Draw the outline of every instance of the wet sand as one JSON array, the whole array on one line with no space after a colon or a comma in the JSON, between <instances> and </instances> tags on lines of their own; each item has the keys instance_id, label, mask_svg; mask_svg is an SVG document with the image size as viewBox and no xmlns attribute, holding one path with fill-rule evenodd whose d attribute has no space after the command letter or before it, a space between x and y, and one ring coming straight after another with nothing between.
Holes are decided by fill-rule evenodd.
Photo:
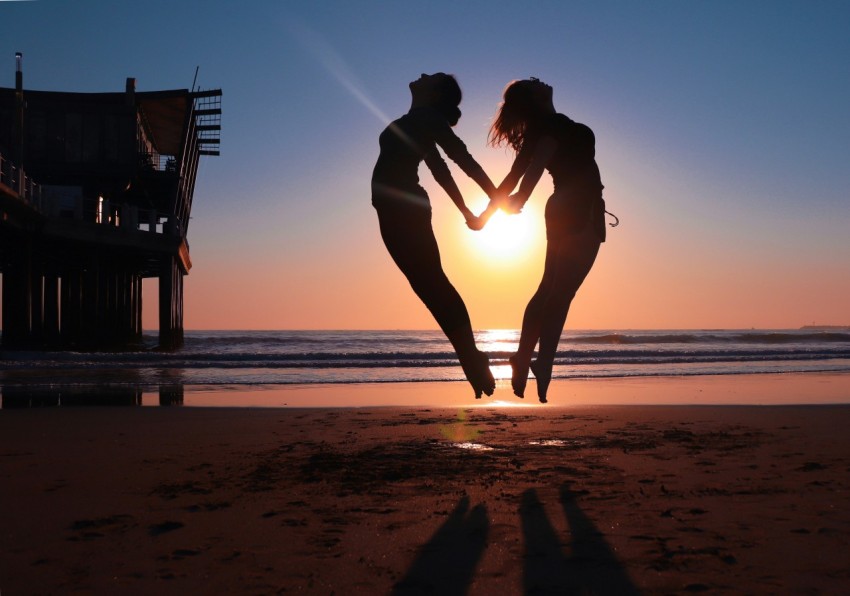
<instances>
[{"instance_id":1,"label":"wet sand","mask_svg":"<svg viewBox=\"0 0 850 596\"><path fill-rule=\"evenodd\" d=\"M6 594L151 594L222 593L411 594L848 593L850 581L850 406L634 406L582 405L531 407L476 406L470 398L463 407L379 407L336 409L266 408L55 408L0 410L0 593ZM459 383L435 386L462 402L467 392ZM432 383L404 391L434 391Z\"/></svg>"}]
</instances>

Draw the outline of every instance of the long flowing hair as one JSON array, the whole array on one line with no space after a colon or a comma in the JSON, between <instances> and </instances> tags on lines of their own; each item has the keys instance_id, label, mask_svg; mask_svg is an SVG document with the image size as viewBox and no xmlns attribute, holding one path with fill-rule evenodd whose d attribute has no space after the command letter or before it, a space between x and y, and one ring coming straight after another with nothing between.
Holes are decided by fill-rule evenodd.
<instances>
[{"instance_id":1,"label":"long flowing hair","mask_svg":"<svg viewBox=\"0 0 850 596\"><path fill-rule=\"evenodd\" d=\"M500 104L490 129L488 141L491 146L498 147L507 145L518 153L535 127L540 115L535 100L533 89L533 80L514 80L506 86L503 95L503 100Z\"/></svg>"}]
</instances>

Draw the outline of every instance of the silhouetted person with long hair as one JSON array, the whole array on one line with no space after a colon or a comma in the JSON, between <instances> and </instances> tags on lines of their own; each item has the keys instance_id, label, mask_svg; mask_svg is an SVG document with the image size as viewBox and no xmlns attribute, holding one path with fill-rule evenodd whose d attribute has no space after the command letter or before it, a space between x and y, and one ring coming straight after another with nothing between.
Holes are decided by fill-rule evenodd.
<instances>
[{"instance_id":1,"label":"silhouetted person with long hair","mask_svg":"<svg viewBox=\"0 0 850 596\"><path fill-rule=\"evenodd\" d=\"M595 159L595 137L590 128L556 112L553 103L551 87L536 79L513 81L505 89L502 102L490 130L490 144L496 146L507 145L517 153L510 171L497 190L497 197L513 191L519 182L519 190L500 204L508 212L519 213L546 168L551 174L555 188L545 207L547 246L542 281L525 309L518 350L510 359L512 370L512 389L517 396L523 397L530 367L537 380L539 401L545 402L556 351L572 300L591 268L606 234L601 179ZM498 197L481 216L483 222L499 204ZM539 340L538 357L533 363L530 359Z\"/></svg>"},{"instance_id":2,"label":"silhouetted person with long hair","mask_svg":"<svg viewBox=\"0 0 850 596\"><path fill-rule=\"evenodd\" d=\"M387 126L380 136L380 153L372 175L372 203L377 211L382 239L391 256L408 280L413 290L431 312L456 351L465 374L479 399L482 393L491 395L495 387L487 356L476 347L468 312L462 299L443 271L440 255L431 224L431 205L426 191L419 185L418 170L420 162L425 161L433 176L459 209L471 229L480 229L481 222L468 208L445 162L438 151L438 146L493 199L496 188L451 128L459 121L462 95L459 85L453 76L441 73L423 75L409 85L412 97L410 111Z\"/></svg>"}]
</instances>

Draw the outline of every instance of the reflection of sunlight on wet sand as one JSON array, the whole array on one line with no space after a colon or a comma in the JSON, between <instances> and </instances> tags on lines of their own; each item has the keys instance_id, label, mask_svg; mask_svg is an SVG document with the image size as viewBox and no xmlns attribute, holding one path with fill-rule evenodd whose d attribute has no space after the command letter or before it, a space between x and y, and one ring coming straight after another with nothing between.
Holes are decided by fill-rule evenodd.
<instances>
[{"instance_id":1,"label":"reflection of sunlight on wet sand","mask_svg":"<svg viewBox=\"0 0 850 596\"><path fill-rule=\"evenodd\" d=\"M537 405L536 401L524 401L516 397L517 401L501 400L499 399L473 404L469 407L474 407L487 408L491 407L502 408L522 408Z\"/></svg>"},{"instance_id":2,"label":"reflection of sunlight on wet sand","mask_svg":"<svg viewBox=\"0 0 850 596\"><path fill-rule=\"evenodd\" d=\"M457 448L469 450L486 451L493 451L494 448L482 444L470 442L464 442L460 443L453 443L452 446Z\"/></svg>"},{"instance_id":3,"label":"reflection of sunlight on wet sand","mask_svg":"<svg viewBox=\"0 0 850 596\"><path fill-rule=\"evenodd\" d=\"M556 447L578 447L582 446L582 442L577 440L546 439L542 440L536 441L530 441L529 445L537 446Z\"/></svg>"}]
</instances>

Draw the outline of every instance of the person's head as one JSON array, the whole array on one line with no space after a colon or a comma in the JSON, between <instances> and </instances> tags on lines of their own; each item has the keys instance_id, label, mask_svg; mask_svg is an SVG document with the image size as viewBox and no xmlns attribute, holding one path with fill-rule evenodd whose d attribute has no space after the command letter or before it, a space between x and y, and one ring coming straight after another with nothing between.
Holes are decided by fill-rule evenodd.
<instances>
[{"instance_id":1,"label":"person's head","mask_svg":"<svg viewBox=\"0 0 850 596\"><path fill-rule=\"evenodd\" d=\"M552 101L552 87L535 78L513 81L507 85L503 94L503 100L500 105L490 130L489 139L490 144L494 146L508 145L516 151L520 150L525 139L527 132L537 124L539 120L555 111Z\"/></svg>"},{"instance_id":2,"label":"person's head","mask_svg":"<svg viewBox=\"0 0 850 596\"><path fill-rule=\"evenodd\" d=\"M462 113L458 107L462 99L462 93L458 83L453 75L440 72L431 75L423 74L409 85L413 98L414 104L431 106L444 115L451 126L456 125Z\"/></svg>"}]
</instances>

